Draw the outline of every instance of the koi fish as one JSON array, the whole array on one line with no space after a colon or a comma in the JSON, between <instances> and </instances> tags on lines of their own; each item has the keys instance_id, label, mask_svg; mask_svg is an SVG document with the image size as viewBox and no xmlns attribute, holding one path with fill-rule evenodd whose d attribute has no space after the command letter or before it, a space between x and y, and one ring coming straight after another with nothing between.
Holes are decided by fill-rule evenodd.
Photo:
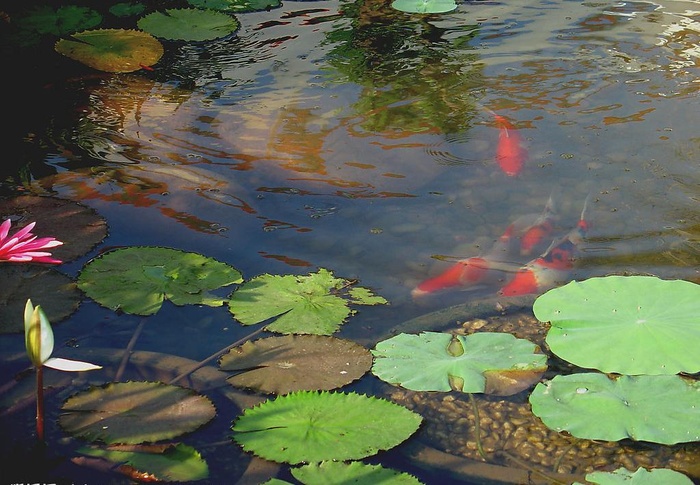
<instances>
[{"instance_id":1,"label":"koi fish","mask_svg":"<svg viewBox=\"0 0 700 485\"><path fill-rule=\"evenodd\" d=\"M517 131L511 123L504 117L497 114L493 113L497 127L499 128L499 138L495 158L501 169L507 176L515 176L519 174L527 157L527 152Z\"/></svg>"},{"instance_id":2,"label":"koi fish","mask_svg":"<svg viewBox=\"0 0 700 485\"><path fill-rule=\"evenodd\" d=\"M516 252L522 255L529 255L548 237L553 228L556 217L553 200L551 195L543 212L539 215L522 216L510 224L490 249L486 255L460 260L438 276L425 280L411 291L413 299L442 290L457 287L468 287L480 284L494 284L502 281L504 274L512 274L519 266L515 263L509 262Z\"/></svg>"},{"instance_id":3,"label":"koi fish","mask_svg":"<svg viewBox=\"0 0 700 485\"><path fill-rule=\"evenodd\" d=\"M566 280L572 270L574 253L579 244L583 241L589 229L589 222L584 218L590 195L584 203L580 218L576 226L560 239L554 241L542 255L528 263L517 271L513 279L500 290L499 294L505 296L516 296L543 292Z\"/></svg>"}]
</instances>

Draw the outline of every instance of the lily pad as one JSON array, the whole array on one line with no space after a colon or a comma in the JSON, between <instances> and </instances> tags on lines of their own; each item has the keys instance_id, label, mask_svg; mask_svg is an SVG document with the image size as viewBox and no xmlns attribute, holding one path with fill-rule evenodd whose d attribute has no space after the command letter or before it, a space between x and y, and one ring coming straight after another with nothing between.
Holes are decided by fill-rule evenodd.
<instances>
[{"instance_id":1,"label":"lily pad","mask_svg":"<svg viewBox=\"0 0 700 485\"><path fill-rule=\"evenodd\" d=\"M246 343L232 350L220 359L220 369L226 371L242 371L227 379L232 385L266 393L284 394L300 390L331 390L345 385L359 378L369 370L372 364L372 357L369 350L351 341L328 336L301 335L293 336L272 337Z\"/></svg>"},{"instance_id":2,"label":"lily pad","mask_svg":"<svg viewBox=\"0 0 700 485\"><path fill-rule=\"evenodd\" d=\"M210 40L227 36L236 31L241 26L237 19L227 14L210 10L194 9L169 9L164 12L154 12L140 19L137 23L139 28L157 37L173 40L200 41Z\"/></svg>"},{"instance_id":3,"label":"lily pad","mask_svg":"<svg viewBox=\"0 0 700 485\"><path fill-rule=\"evenodd\" d=\"M207 479L209 475L208 465L197 450L181 443L176 444L139 446L118 446L106 448L84 447L77 450L81 454L104 459L112 463L115 470L136 480L145 476L151 481L182 482Z\"/></svg>"},{"instance_id":4,"label":"lily pad","mask_svg":"<svg viewBox=\"0 0 700 485\"><path fill-rule=\"evenodd\" d=\"M329 335L336 331L345 320L355 312L349 308L348 303L372 305L386 303L385 299L376 296L369 290L351 293L349 300L341 296L341 291L349 287L352 282L333 276L332 272L322 268L318 272L304 276L286 275L260 275L241 285L231 296L229 307L232 314L242 325L251 325L275 318L276 320L267 326L267 330L287 334L306 334Z\"/></svg>"},{"instance_id":5,"label":"lily pad","mask_svg":"<svg viewBox=\"0 0 700 485\"><path fill-rule=\"evenodd\" d=\"M587 474L585 478L587 482L600 485L692 485L693 483L690 478L674 470L668 469L657 469L647 470L643 468L639 468L633 472L625 468L621 468L611 472L604 472L600 471ZM582 485L578 481L573 485Z\"/></svg>"},{"instance_id":6,"label":"lily pad","mask_svg":"<svg viewBox=\"0 0 700 485\"><path fill-rule=\"evenodd\" d=\"M114 29L100 29L96 30L89 30L74 34L71 39L61 39L55 45L55 50L59 53L95 69L108 72L132 72L157 63L163 55L164 51L162 44L148 33L136 30Z\"/></svg>"},{"instance_id":7,"label":"lily pad","mask_svg":"<svg viewBox=\"0 0 700 485\"><path fill-rule=\"evenodd\" d=\"M214 307L223 305L224 299L211 295L209 291L243 281L240 274L234 267L202 255L163 247L130 247L116 250L105 253L86 264L78 276L78 287L100 304L112 309L140 315L150 315L156 313L166 299L177 305L200 304Z\"/></svg>"},{"instance_id":8,"label":"lily pad","mask_svg":"<svg viewBox=\"0 0 700 485\"><path fill-rule=\"evenodd\" d=\"M451 12L457 8L457 4L452 0L394 0L391 5L394 9L409 13L430 14Z\"/></svg>"},{"instance_id":9,"label":"lily pad","mask_svg":"<svg viewBox=\"0 0 700 485\"><path fill-rule=\"evenodd\" d=\"M246 450L268 460L294 464L305 462L318 462L326 460L347 460L360 459L394 447L405 440L417 430L422 420L421 415L386 400L354 393L300 391L281 396L248 409L233 424L233 439Z\"/></svg>"},{"instance_id":10,"label":"lily pad","mask_svg":"<svg viewBox=\"0 0 700 485\"><path fill-rule=\"evenodd\" d=\"M10 218L13 229L20 229L34 220L36 225L33 231L38 237L53 237L65 244L51 249L53 256L65 262L73 260L86 254L107 236L107 226L105 220L92 209L76 202L55 197L33 196L21 196L0 200L0 221Z\"/></svg>"},{"instance_id":11,"label":"lily pad","mask_svg":"<svg viewBox=\"0 0 700 485\"><path fill-rule=\"evenodd\" d=\"M68 433L93 442L97 441L109 444L133 444L170 439L195 430L210 421L216 414L215 408L209 399L189 389L157 382L129 382L125 383L110 383L102 387L94 387L68 398L62 406L58 424Z\"/></svg>"},{"instance_id":12,"label":"lily pad","mask_svg":"<svg viewBox=\"0 0 700 485\"><path fill-rule=\"evenodd\" d=\"M42 267L34 265L14 264L0 264L0 333L20 333L24 332L23 314L26 301L29 297L36 305L40 304L52 325L71 315L77 308L83 297L72 279L51 267Z\"/></svg>"},{"instance_id":13,"label":"lily pad","mask_svg":"<svg viewBox=\"0 0 700 485\"><path fill-rule=\"evenodd\" d=\"M597 373L581 373L564 376L560 375L545 383L538 384L529 398L533 413L541 419L546 426L557 431L566 431L575 437L596 440L616 441L627 438L670 445L674 443L700 441L700 382L686 380L678 376L620 376L616 379L610 379L606 375Z\"/></svg>"},{"instance_id":14,"label":"lily pad","mask_svg":"<svg viewBox=\"0 0 700 485\"><path fill-rule=\"evenodd\" d=\"M65 5L55 9L49 6L36 6L17 18L16 21L20 29L25 30L34 31L40 34L48 34L56 36L62 36L82 30L94 28L102 22L102 16L96 11L90 8L73 5Z\"/></svg>"},{"instance_id":15,"label":"lily pad","mask_svg":"<svg viewBox=\"0 0 700 485\"><path fill-rule=\"evenodd\" d=\"M372 352L375 358L372 371L380 379L415 391L448 391L453 390L469 393L487 393L505 395L517 393L538 381L547 366L547 357L538 351L537 345L527 340L505 333L480 332L466 336L435 332L424 332L418 335L403 333L378 343ZM504 385L501 376L514 381L510 385Z\"/></svg>"},{"instance_id":16,"label":"lily pad","mask_svg":"<svg viewBox=\"0 0 700 485\"><path fill-rule=\"evenodd\" d=\"M680 372L695 373L700 372L700 290L700 285L680 280L668 281L646 276L608 276L571 283L543 294L534 302L533 312L540 321L552 323L545 340L554 354L580 367L597 369L607 373L632 374L675 374Z\"/></svg>"},{"instance_id":17,"label":"lily pad","mask_svg":"<svg viewBox=\"0 0 700 485\"><path fill-rule=\"evenodd\" d=\"M291 473L296 479L305 484L345 485L351 483L357 485L420 485L420 481L410 474L397 471L377 465L371 465L356 461L347 463L332 461L325 461L320 463L312 463L296 468L292 468Z\"/></svg>"},{"instance_id":18,"label":"lily pad","mask_svg":"<svg viewBox=\"0 0 700 485\"><path fill-rule=\"evenodd\" d=\"M222 12L233 13L238 13L258 11L268 11L273 8L281 7L281 0L188 0L189 4L195 7L214 10Z\"/></svg>"}]
</instances>

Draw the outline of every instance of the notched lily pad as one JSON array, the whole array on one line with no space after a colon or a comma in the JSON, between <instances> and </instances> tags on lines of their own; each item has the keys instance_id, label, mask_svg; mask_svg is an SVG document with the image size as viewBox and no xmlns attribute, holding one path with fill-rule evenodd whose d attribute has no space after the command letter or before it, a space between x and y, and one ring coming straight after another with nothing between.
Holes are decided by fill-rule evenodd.
<instances>
[{"instance_id":1,"label":"notched lily pad","mask_svg":"<svg viewBox=\"0 0 700 485\"><path fill-rule=\"evenodd\" d=\"M647 374L653 375L700 372L700 289L700 285L680 280L668 281L646 276L606 276L571 283L543 294L534 303L533 312L540 321L552 323L546 339L551 351L560 357L580 367L597 369L607 373L616 373L632 375Z\"/></svg>"},{"instance_id":2,"label":"notched lily pad","mask_svg":"<svg viewBox=\"0 0 700 485\"><path fill-rule=\"evenodd\" d=\"M216 414L215 408L209 399L189 389L157 382L129 382L125 383L110 383L102 387L94 387L68 398L62 406L58 424L68 433L93 442L102 442L108 444L135 444L170 439L195 430L210 421Z\"/></svg>"},{"instance_id":3,"label":"notched lily pad","mask_svg":"<svg viewBox=\"0 0 700 485\"><path fill-rule=\"evenodd\" d=\"M174 444L154 445L117 445L106 448L84 447L78 449L78 453L89 456L98 457L111 462L113 469L139 482L146 476L151 481L183 482L207 479L209 475L208 465L197 450L181 443Z\"/></svg>"},{"instance_id":4,"label":"notched lily pad","mask_svg":"<svg viewBox=\"0 0 700 485\"><path fill-rule=\"evenodd\" d=\"M13 230L17 230L36 220L36 225L33 231L38 237L53 237L65 244L51 249L52 257L68 262L86 254L107 236L107 226L105 220L92 209L75 202L54 197L34 196L20 196L7 199L0 199L0 221L9 218L12 222Z\"/></svg>"},{"instance_id":5,"label":"notched lily pad","mask_svg":"<svg viewBox=\"0 0 700 485\"><path fill-rule=\"evenodd\" d=\"M141 69L145 66L151 66L158 62L164 53L163 45L149 33L135 30L115 29L98 29L80 32L73 35L71 39L61 39L55 45L55 50L59 53L95 69L107 72L132 72Z\"/></svg>"},{"instance_id":6,"label":"notched lily pad","mask_svg":"<svg viewBox=\"0 0 700 485\"><path fill-rule=\"evenodd\" d=\"M394 9L409 13L428 14L445 13L453 11L457 8L457 4L452 0L394 0L391 5Z\"/></svg>"},{"instance_id":7,"label":"notched lily pad","mask_svg":"<svg viewBox=\"0 0 700 485\"><path fill-rule=\"evenodd\" d=\"M233 439L246 450L268 460L294 464L305 462L318 462L326 460L351 460L364 458L394 447L405 440L417 430L422 420L421 415L386 400L354 393L345 393L300 391L281 396L246 410L233 424Z\"/></svg>"},{"instance_id":8,"label":"notched lily pad","mask_svg":"<svg viewBox=\"0 0 700 485\"><path fill-rule=\"evenodd\" d=\"M389 485L420 485L420 481L411 475L377 465L371 465L356 461L347 463L332 461L326 461L319 463L312 463L299 467L292 468L291 473L296 479L305 484L313 484L340 485L346 484L365 485L374 485L378 484Z\"/></svg>"},{"instance_id":9,"label":"notched lily pad","mask_svg":"<svg viewBox=\"0 0 700 485\"><path fill-rule=\"evenodd\" d=\"M604 472L600 471L590 473L585 476L586 482L601 485L692 485L693 483L690 478L674 470L668 469L655 469L647 470L644 468L639 468L633 472L623 467L611 472ZM576 481L573 485L584 485Z\"/></svg>"},{"instance_id":10,"label":"notched lily pad","mask_svg":"<svg viewBox=\"0 0 700 485\"><path fill-rule=\"evenodd\" d=\"M109 308L139 315L150 315L156 313L166 299L177 305L196 304L215 306L223 305L224 299L211 295L209 291L242 282L241 274L234 268L226 264L199 254L161 247L130 247L116 250L105 253L86 264L78 276L78 287L97 302Z\"/></svg>"},{"instance_id":11,"label":"notched lily pad","mask_svg":"<svg viewBox=\"0 0 700 485\"><path fill-rule=\"evenodd\" d=\"M140 19L137 23L139 28L157 37L173 40L200 41L210 40L230 35L240 27L238 20L230 15L212 10L192 9L168 9L163 12L153 12Z\"/></svg>"},{"instance_id":12,"label":"notched lily pad","mask_svg":"<svg viewBox=\"0 0 700 485\"><path fill-rule=\"evenodd\" d=\"M284 394L300 390L329 390L341 387L359 378L369 370L372 364L372 357L369 350L351 341L327 336L306 335L263 338L253 342L247 342L241 346L233 349L219 360L220 370L241 372L227 379L232 385L266 393Z\"/></svg>"},{"instance_id":13,"label":"notched lily pad","mask_svg":"<svg viewBox=\"0 0 700 485\"><path fill-rule=\"evenodd\" d=\"M304 334L327 335L334 333L345 320L355 312L348 307L349 303L371 305L387 303L385 299L374 295L371 290L357 291L357 287L346 297L346 292L354 282L333 276L332 272L322 268L318 272L304 276L267 274L256 277L243 284L230 296L229 308L234 317L243 325L251 325L274 319L266 328L270 331L287 334Z\"/></svg>"},{"instance_id":14,"label":"notched lily pad","mask_svg":"<svg viewBox=\"0 0 700 485\"><path fill-rule=\"evenodd\" d=\"M547 367L547 357L540 352L537 345L524 339L519 339L509 333L481 332L465 336L434 332L424 332L418 335L403 333L378 343L372 353L376 357L371 372L384 381L417 391L448 391L453 390L469 393L487 393L501 395L510 395L521 391L538 381Z\"/></svg>"},{"instance_id":15,"label":"notched lily pad","mask_svg":"<svg viewBox=\"0 0 700 485\"><path fill-rule=\"evenodd\" d=\"M281 7L281 0L188 0L189 4L195 7L214 10L222 12L233 13L238 13L258 11L268 11L273 8Z\"/></svg>"},{"instance_id":16,"label":"notched lily pad","mask_svg":"<svg viewBox=\"0 0 700 485\"><path fill-rule=\"evenodd\" d=\"M566 431L579 438L613 441L629 438L634 440L655 442L668 445L683 442L700 441L700 382L687 380L677 376L620 376L616 379L609 379L606 375L597 373L582 373L569 375L559 375L547 382L538 384L529 398L533 413L541 419L546 426L557 431Z\"/></svg>"},{"instance_id":17,"label":"notched lily pad","mask_svg":"<svg viewBox=\"0 0 700 485\"><path fill-rule=\"evenodd\" d=\"M42 267L34 265L14 264L0 264L0 333L24 333L23 313L27 298L31 299L34 304L42 307L52 325L66 318L76 310L83 297L72 279L51 267Z\"/></svg>"}]
</instances>

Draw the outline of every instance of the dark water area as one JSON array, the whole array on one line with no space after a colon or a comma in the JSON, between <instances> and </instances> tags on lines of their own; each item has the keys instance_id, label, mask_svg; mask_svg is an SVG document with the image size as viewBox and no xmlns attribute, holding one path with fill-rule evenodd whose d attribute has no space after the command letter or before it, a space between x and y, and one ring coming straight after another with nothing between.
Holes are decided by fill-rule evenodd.
<instances>
[{"instance_id":1,"label":"dark water area","mask_svg":"<svg viewBox=\"0 0 700 485\"><path fill-rule=\"evenodd\" d=\"M391 302L388 306L361 308L337 335L370 342L400 323L447 306L492 297L500 285L454 290L414 300L410 291L422 281L440 273L458 260L485 254L512 221L527 214L540 215L551 196L559 216L551 240L575 227L587 198L590 230L578 250L570 280L613 274L641 274L700 282L700 138L697 127L700 104L700 23L697 2L470 1L443 15L410 15L392 9L389 2L320 0L308 2L290 1L269 11L237 14L242 26L235 35L207 42L165 42L165 55L152 69L113 75L92 70L53 52L53 39L44 38L32 49L4 42L6 119L2 132L4 160L0 167L0 196L49 195L85 204L106 219L109 236L88 255L60 266L60 271L74 278L86 262L108 248L144 245L169 247L203 254L236 267L247 279L263 274L307 274L323 267L370 288ZM197 362L250 333L223 308L165 306L148 324L138 341L138 350L164 352ZM84 348L126 348L141 317L114 313L87 300L68 320L55 325L56 341ZM496 115L507 119L509 135L519 138L522 165L511 175L496 160L504 129ZM23 349L22 335L2 335L0 346L17 373L16 354ZM387 460L422 475L400 457ZM449 483L438 475L425 474L426 483ZM367 379L355 387L371 391L376 384ZM3 11L14 15L19 6L4 5Z\"/></svg>"}]
</instances>

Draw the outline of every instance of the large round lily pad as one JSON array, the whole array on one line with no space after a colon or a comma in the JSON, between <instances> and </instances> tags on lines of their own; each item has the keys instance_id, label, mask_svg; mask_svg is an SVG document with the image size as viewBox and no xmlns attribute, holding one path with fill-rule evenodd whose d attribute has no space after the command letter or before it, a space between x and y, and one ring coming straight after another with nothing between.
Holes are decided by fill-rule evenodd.
<instances>
[{"instance_id":1,"label":"large round lily pad","mask_svg":"<svg viewBox=\"0 0 700 485\"><path fill-rule=\"evenodd\" d=\"M636 374L675 374L680 372L695 373L700 371L700 285L680 280L668 281L646 276L608 276L571 283L543 294L534 302L533 312L540 321L552 323L546 339L552 351L560 357L578 366L597 369L607 373Z\"/></svg>"},{"instance_id":2,"label":"large round lily pad","mask_svg":"<svg viewBox=\"0 0 700 485\"><path fill-rule=\"evenodd\" d=\"M6 199L0 199L0 221L9 218L12 222L13 231L20 229L35 220L36 225L32 232L39 237L53 237L65 244L51 249L52 256L65 262L70 261L84 255L107 236L107 225L103 218L92 209L81 204L68 200L54 197L36 196L20 196Z\"/></svg>"},{"instance_id":3,"label":"large round lily pad","mask_svg":"<svg viewBox=\"0 0 700 485\"><path fill-rule=\"evenodd\" d=\"M394 447L405 440L417 430L422 420L421 415L386 400L354 393L299 391L282 396L248 409L233 424L233 439L246 450L268 460L295 464L305 462L318 462L326 460L346 460L361 459Z\"/></svg>"},{"instance_id":4,"label":"large round lily pad","mask_svg":"<svg viewBox=\"0 0 700 485\"><path fill-rule=\"evenodd\" d=\"M163 12L158 11L149 14L138 21L139 28L157 37L173 40L199 41L210 40L227 36L239 29L240 24L236 18L227 14L210 10L194 9L168 9Z\"/></svg>"},{"instance_id":5,"label":"large round lily pad","mask_svg":"<svg viewBox=\"0 0 700 485\"><path fill-rule=\"evenodd\" d=\"M677 376L620 376L616 379L610 379L606 375L597 373L581 373L564 376L560 375L545 383L538 384L529 398L533 413L541 419L546 426L557 431L566 431L575 437L598 440L615 441L628 438L665 444L700 441L700 382L687 380Z\"/></svg>"},{"instance_id":6,"label":"large round lily pad","mask_svg":"<svg viewBox=\"0 0 700 485\"><path fill-rule=\"evenodd\" d=\"M170 439L195 430L211 420L216 415L216 410L209 399L189 389L157 382L128 382L126 383L110 383L102 387L94 387L73 396L66 400L62 407L59 423L66 432L90 441L97 441L109 444L132 444Z\"/></svg>"},{"instance_id":7,"label":"large round lily pad","mask_svg":"<svg viewBox=\"0 0 700 485\"><path fill-rule=\"evenodd\" d=\"M109 308L139 315L150 315L156 313L166 299L177 305L198 304L213 306L222 306L225 300L209 293L209 291L242 282L241 274L234 268L226 264L199 254L161 247L128 247L107 252L85 265L78 277L78 287L97 302Z\"/></svg>"},{"instance_id":8,"label":"large round lily pad","mask_svg":"<svg viewBox=\"0 0 700 485\"><path fill-rule=\"evenodd\" d=\"M249 341L220 358L220 369L226 371L241 371L227 379L232 385L252 389L260 392L282 394L300 390L330 390L340 387L358 379L368 371L372 364L372 357L369 350L351 341L328 336L304 335L289 335Z\"/></svg>"},{"instance_id":9,"label":"large round lily pad","mask_svg":"<svg viewBox=\"0 0 700 485\"><path fill-rule=\"evenodd\" d=\"M23 319L24 309L27 299L31 299L35 305L40 305L46 314L49 321L54 324L66 318L76 310L82 298L81 293L72 279L51 267L42 267L34 265L14 264L0 264L0 333L24 333L24 323Z\"/></svg>"},{"instance_id":10,"label":"large round lily pad","mask_svg":"<svg viewBox=\"0 0 700 485\"><path fill-rule=\"evenodd\" d=\"M376 357L371 371L382 380L416 391L446 391L455 390L468 393L514 394L528 387L538 380L547 367L547 357L538 351L537 345L527 340L505 333L481 332L466 336L435 332L424 332L418 335L404 333L378 343L372 353Z\"/></svg>"},{"instance_id":11,"label":"large round lily pad","mask_svg":"<svg viewBox=\"0 0 700 485\"><path fill-rule=\"evenodd\" d=\"M55 50L59 53L95 69L108 72L132 72L152 65L158 62L164 53L163 45L149 33L135 30L115 29L99 29L95 30L89 30L74 34L71 39L60 39L55 46Z\"/></svg>"}]
</instances>

